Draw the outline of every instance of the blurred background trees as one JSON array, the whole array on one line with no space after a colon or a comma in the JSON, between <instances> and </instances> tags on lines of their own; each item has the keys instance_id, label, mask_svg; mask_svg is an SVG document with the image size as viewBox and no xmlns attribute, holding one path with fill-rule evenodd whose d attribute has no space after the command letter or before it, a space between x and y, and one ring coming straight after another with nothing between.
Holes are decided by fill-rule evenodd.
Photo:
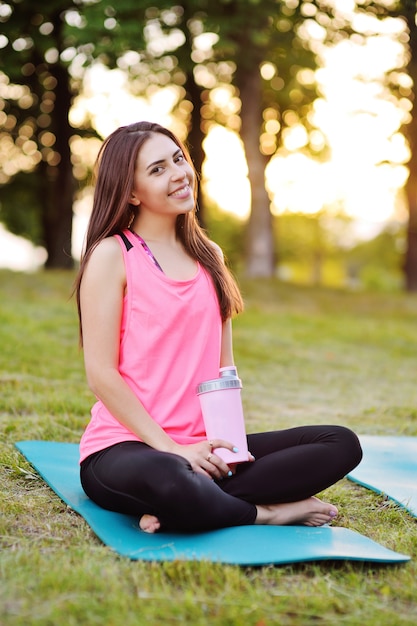
<instances>
[{"instance_id":1,"label":"blurred background trees","mask_svg":"<svg viewBox=\"0 0 417 626\"><path fill-rule=\"evenodd\" d=\"M48 267L71 268L73 203L91 173L91 167L101 136L92 113L73 114L84 91L86 70L98 64L125 71L132 95L149 98L161 90L171 100L175 131L188 141L197 170L203 174L199 200L201 221L226 249L232 262L250 276L275 276L278 262L282 278L292 271L296 261L311 282L320 283L330 266L346 265L348 282L353 285L363 264L371 266L362 244L346 243L349 223L342 210L321 206L312 216L289 214L284 205L276 217L276 203L264 175L278 154L284 159L293 150L321 163L329 159L329 148L315 118L315 104L321 96L317 73L323 62L323 51L345 39L362 46L385 30L389 20L400 19L404 25L400 36L403 53L383 77L359 76L359 80L377 83L377 97L389 100L403 111L402 121L410 152L409 174L405 187L409 215L406 237L400 228L387 227L373 247L379 254L384 245L393 252L383 256L403 269L406 289L417 291L417 138L413 88L417 81L416 32L416 8L414 0L383 0L342 3L337 0L184 0L178 3L159 1L157 8L142 0L118 0L116 7L107 0L11 0L0 3L0 173L1 195L0 218L10 230L46 247ZM220 212L207 190L205 172L205 142L213 128L219 125L238 135L243 147L249 183L250 209L246 222ZM387 166L387 158L381 154L381 167ZM224 172L224 186L229 184L228 172ZM289 149L289 136L298 138Z\"/></svg>"},{"instance_id":2,"label":"blurred background trees","mask_svg":"<svg viewBox=\"0 0 417 626\"><path fill-rule=\"evenodd\" d=\"M402 264L405 288L410 291L417 291L417 118L416 97L417 75L417 5L415 0L356 0L354 17L344 15L341 11L337 17L336 27L328 25L327 39L336 43L343 37L350 37L361 46L376 36L394 20L402 20L405 29L398 38L404 45L404 50L397 63L387 71L380 84L380 97L394 102L404 112L402 132L407 139L409 150L408 170L409 174L404 186L408 211L405 252ZM363 75L362 80L367 81L367 76ZM337 7L337 0L332 3ZM381 167L385 164L381 159Z\"/></svg>"},{"instance_id":3,"label":"blurred background trees","mask_svg":"<svg viewBox=\"0 0 417 626\"><path fill-rule=\"evenodd\" d=\"M46 3L41 0L0 2L1 44L0 80L2 104L0 156L2 163L1 183L3 187L0 217L12 232L29 238L47 249L46 268L69 268L73 267L72 239L73 202L77 187L77 179L85 179L87 173L73 148L75 139L96 134L92 124L87 123L76 130L70 122L70 113L74 98L82 89L83 69L106 49L111 47L113 58L126 46L122 37L110 42L112 12L107 3L74 2L70 0L51 0ZM136 15L133 2L128 2L125 9L126 33L139 46L143 45L143 26L128 18ZM82 9L92 4L91 9L88 21L82 14Z\"/></svg>"},{"instance_id":4,"label":"blurred background trees","mask_svg":"<svg viewBox=\"0 0 417 626\"><path fill-rule=\"evenodd\" d=\"M71 106L72 94L68 71L68 64L61 58L66 48L64 32L65 23L61 16L62 9L69 7L67 2L52 2L45 15L41 8L41 2L27 3L14 2L0 4L2 27L1 83L3 100L1 145L2 165L1 181L5 186L2 190L1 217L13 232L29 237L45 246L48 252L47 266L70 267L72 263L70 241L67 234L71 232L72 216L72 202L75 189L71 160L70 141L72 130L69 123L68 114Z\"/></svg>"}]
</instances>

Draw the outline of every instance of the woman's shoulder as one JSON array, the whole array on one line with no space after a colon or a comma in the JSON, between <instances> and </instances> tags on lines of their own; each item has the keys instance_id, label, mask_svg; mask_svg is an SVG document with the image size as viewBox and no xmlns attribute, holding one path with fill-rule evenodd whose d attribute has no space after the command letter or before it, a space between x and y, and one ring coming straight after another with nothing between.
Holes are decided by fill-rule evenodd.
<instances>
[{"instance_id":1,"label":"woman's shoulder","mask_svg":"<svg viewBox=\"0 0 417 626\"><path fill-rule=\"evenodd\" d=\"M116 274L122 277L124 274L124 265L122 249L115 236L110 236L100 241L94 248L91 253L87 266L90 272L97 272L101 275L106 273L110 276Z\"/></svg>"},{"instance_id":2,"label":"woman's shoulder","mask_svg":"<svg viewBox=\"0 0 417 626\"><path fill-rule=\"evenodd\" d=\"M96 257L103 261L114 261L122 257L122 252L120 244L115 236L111 236L103 239L95 246L91 254L91 258Z\"/></svg>"}]
</instances>

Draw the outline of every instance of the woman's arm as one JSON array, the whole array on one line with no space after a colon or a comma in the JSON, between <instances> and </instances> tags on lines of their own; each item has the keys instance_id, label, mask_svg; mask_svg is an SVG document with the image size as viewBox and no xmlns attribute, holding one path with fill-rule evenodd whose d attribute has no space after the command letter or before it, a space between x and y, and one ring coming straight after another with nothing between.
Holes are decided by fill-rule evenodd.
<instances>
[{"instance_id":1,"label":"woman's arm","mask_svg":"<svg viewBox=\"0 0 417 626\"><path fill-rule=\"evenodd\" d=\"M221 348L220 361L220 367L225 367L234 364L233 347L232 334L232 323L230 318L223 323L222 332Z\"/></svg>"},{"instance_id":2,"label":"woman's arm","mask_svg":"<svg viewBox=\"0 0 417 626\"><path fill-rule=\"evenodd\" d=\"M220 367L225 367L230 365L234 365L233 349L232 332L232 323L230 318L223 323L222 330L221 350L220 357ZM220 246L213 241L210 241L211 244L221 260L222 263L224 263L224 255L222 250Z\"/></svg>"}]
</instances>

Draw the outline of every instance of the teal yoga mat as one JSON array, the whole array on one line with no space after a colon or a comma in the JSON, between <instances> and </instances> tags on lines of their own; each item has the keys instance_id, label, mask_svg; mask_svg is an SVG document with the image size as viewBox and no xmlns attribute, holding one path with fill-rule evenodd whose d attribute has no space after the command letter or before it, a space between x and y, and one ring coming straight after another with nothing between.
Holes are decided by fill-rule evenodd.
<instances>
[{"instance_id":1,"label":"teal yoga mat","mask_svg":"<svg viewBox=\"0 0 417 626\"><path fill-rule=\"evenodd\" d=\"M360 436L361 443L363 450L363 458L360 464L348 475L349 479L369 489L385 495L403 507L414 516L417 517L417 437L397 436L369 436Z\"/></svg>"},{"instance_id":2,"label":"teal yoga mat","mask_svg":"<svg viewBox=\"0 0 417 626\"><path fill-rule=\"evenodd\" d=\"M409 557L388 549L356 532L340 527L329 527L311 528L303 526L274 527L270 526L242 526L192 534L169 533L163 532L152 535L141 532L138 527L138 519L128 516L103 510L85 496L79 481L78 448L76 444L43 441L21 441L15 445L59 497L84 518L101 541L117 553L130 559L147 561L200 560L248 566L327 560L351 560L396 563L408 561Z\"/></svg>"}]
</instances>

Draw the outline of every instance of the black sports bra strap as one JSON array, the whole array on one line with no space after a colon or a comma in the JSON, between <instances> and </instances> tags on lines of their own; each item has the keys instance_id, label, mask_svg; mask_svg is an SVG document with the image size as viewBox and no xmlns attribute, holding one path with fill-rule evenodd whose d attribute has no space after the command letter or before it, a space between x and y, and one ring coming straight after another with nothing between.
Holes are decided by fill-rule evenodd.
<instances>
[{"instance_id":1,"label":"black sports bra strap","mask_svg":"<svg viewBox=\"0 0 417 626\"><path fill-rule=\"evenodd\" d=\"M122 231L119 234L123 241L125 245L127 251L129 251L132 247L133 249L133 245Z\"/></svg>"}]
</instances>

